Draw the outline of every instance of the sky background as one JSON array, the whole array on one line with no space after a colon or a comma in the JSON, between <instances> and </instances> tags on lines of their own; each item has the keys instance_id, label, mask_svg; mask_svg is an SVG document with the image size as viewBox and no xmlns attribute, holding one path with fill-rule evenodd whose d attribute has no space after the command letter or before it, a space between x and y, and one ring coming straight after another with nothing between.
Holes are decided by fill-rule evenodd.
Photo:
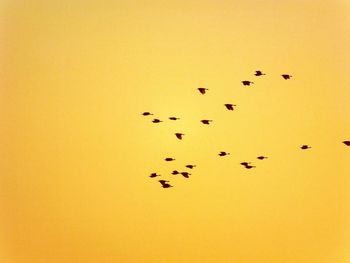
<instances>
[{"instance_id":1,"label":"sky background","mask_svg":"<svg viewBox=\"0 0 350 263\"><path fill-rule=\"evenodd\" d=\"M283 1L266 0L138 1L0 1L0 31L0 261L6 263L102 263L117 262L176 263L180 262L291 263L350 263L350 148L341 143L350 139L350 95L349 86L350 52L350 2L345 0ZM197 164L189 179L171 175L172 169L185 170L185 164ZM174 187L164 190L156 180L148 177L151 172L161 173L163 179L169 179ZM150 111L165 122L153 125L152 118L140 116L143 111ZM252 161L257 167L248 171L238 164L243 161ZM236 111L230 112L224 108L223 103L238 104ZM244 87L240 82L247 79L254 82L253 87ZM209 127L199 123L200 119L214 119ZM205 96L198 94L198 86L210 89ZM253 76L255 70L261 70L268 75L259 78ZM174 132L186 133L182 141L175 139ZM216 154L223 150L232 154L222 159ZM280 78L284 72L294 76L287 81ZM313 148L303 152L299 147L307 143ZM169 116L181 117L177 122L165 121ZM255 158L263 154L270 158L261 162ZM174 163L163 162L164 157L176 158Z\"/></svg>"}]
</instances>

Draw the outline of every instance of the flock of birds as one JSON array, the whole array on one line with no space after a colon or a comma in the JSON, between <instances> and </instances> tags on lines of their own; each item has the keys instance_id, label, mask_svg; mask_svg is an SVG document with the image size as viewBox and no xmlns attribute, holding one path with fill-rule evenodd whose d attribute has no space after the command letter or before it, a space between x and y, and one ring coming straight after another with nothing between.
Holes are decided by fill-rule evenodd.
<instances>
[{"instance_id":1,"label":"flock of birds","mask_svg":"<svg viewBox=\"0 0 350 263\"><path fill-rule=\"evenodd\" d=\"M171 174L173 175L177 175L181 174L184 178L188 178L192 174L186 171L182 172L176 171L178 170L173 170ZM158 180L162 188L168 188L173 187L168 180ZM251 169L257 167L248 162L241 162L240 164L246 169ZM233 111L237 105L233 104L224 104L227 110ZM201 87L197 89L200 93L200 94L205 95L209 89ZM251 86L254 82L246 80L241 81L244 86ZM181 133L175 133L176 139L182 140L185 134ZM204 119L200 122L205 125L208 125L214 120ZM218 153L218 156L223 157L231 154L228 152L222 151ZM254 75L258 77L265 75L267 75L261 71L257 70ZM292 76L288 74L282 74L281 77L286 80L289 80ZM148 176L151 178L156 178L162 175L156 173L152 173ZM306 150L312 147L308 145L303 145L299 147L302 150ZM184 167L190 169L194 169L197 165L189 164ZM175 159L171 157L168 157L163 160L169 162L175 161ZM151 116L155 114L149 112L143 112L142 115L145 116ZM268 157L262 155L257 157L258 160L264 160L268 158ZM159 123L163 121L155 117L152 121L154 123ZM181 118L175 117L169 117L169 120L176 121ZM350 141L347 140L342 142L347 146L350 146Z\"/></svg>"}]
</instances>

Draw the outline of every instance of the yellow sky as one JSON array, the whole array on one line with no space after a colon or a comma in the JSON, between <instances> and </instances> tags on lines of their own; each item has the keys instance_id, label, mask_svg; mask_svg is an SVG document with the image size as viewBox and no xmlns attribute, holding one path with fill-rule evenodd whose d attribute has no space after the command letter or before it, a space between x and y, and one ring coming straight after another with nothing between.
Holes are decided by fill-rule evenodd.
<instances>
[{"instance_id":1,"label":"yellow sky","mask_svg":"<svg viewBox=\"0 0 350 263\"><path fill-rule=\"evenodd\" d=\"M350 139L350 100L349 83L350 53L350 3L345 0L291 1L256 0L208 1L38 1L3 1L1 5L0 71L1 75L0 96L0 261L6 263L84 263L121 262L170 263L175 262L296 263L350 263L350 220L349 201L350 149L340 142ZM152 124L151 118L140 116L143 111L151 111L164 121L170 116L181 117L180 121ZM197 164L189 179L171 175L173 169L184 170L184 164ZM158 172L175 187L163 190L157 180L148 177L151 172ZM257 167L248 171L238 164L242 161L252 161ZM224 108L223 103L238 104L237 109L231 113ZM253 87L243 87L241 81L246 79L254 81ZM267 75L260 78L253 76L255 70L263 70ZM205 96L198 94L198 86L210 89ZM216 153L223 150L230 152L230 156L219 158ZM210 126L200 124L200 119L214 119ZM186 133L182 141L175 139L174 132ZM287 81L280 78L282 73L289 73L294 77ZM313 148L302 152L299 147L307 143ZM162 160L166 157L174 157L176 161L168 164ZM261 162L255 158L263 154L270 158Z\"/></svg>"}]
</instances>

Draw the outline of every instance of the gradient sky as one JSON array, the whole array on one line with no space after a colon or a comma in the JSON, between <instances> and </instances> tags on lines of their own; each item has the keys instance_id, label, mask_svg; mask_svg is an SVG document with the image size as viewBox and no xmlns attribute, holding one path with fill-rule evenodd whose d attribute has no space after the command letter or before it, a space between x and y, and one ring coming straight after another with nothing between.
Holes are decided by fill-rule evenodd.
<instances>
[{"instance_id":1,"label":"gradient sky","mask_svg":"<svg viewBox=\"0 0 350 263\"><path fill-rule=\"evenodd\" d=\"M349 86L350 52L350 2L345 0L283 1L272 0L132 1L28 1L1 1L0 74L0 261L6 263L103 263L115 262L176 263L180 262L291 263L350 263L350 148L341 143L350 139L350 95ZM183 170L189 162L198 165L190 179L169 175L173 169ZM150 123L151 118L140 116L143 111L153 111L161 120L173 115L181 118L178 122ZM162 189L157 181L148 177L151 172L159 172L175 186L170 189ZM257 165L257 169L245 170L238 163L251 160ZM234 112L225 111L224 102L239 105ZM202 86L210 89L207 95L201 96L196 89ZM253 87L243 87L240 81L246 79L254 81ZM207 118L215 121L209 126L204 126L198 120ZM258 69L266 72L266 76L257 78L252 75ZM230 152L230 156L219 158L216 154L222 150ZM174 132L186 133L182 141L175 139ZM286 82L280 77L284 73L289 73L294 77ZM266 154L270 159L258 162L255 157ZM313 148L302 152L299 147L307 143ZM167 156L177 159L172 164L162 161Z\"/></svg>"}]
</instances>

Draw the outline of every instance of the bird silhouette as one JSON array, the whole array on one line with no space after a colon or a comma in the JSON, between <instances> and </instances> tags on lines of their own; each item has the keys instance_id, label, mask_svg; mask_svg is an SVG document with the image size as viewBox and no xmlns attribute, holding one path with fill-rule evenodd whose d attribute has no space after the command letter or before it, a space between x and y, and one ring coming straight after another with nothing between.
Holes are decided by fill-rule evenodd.
<instances>
[{"instance_id":1,"label":"bird silhouette","mask_svg":"<svg viewBox=\"0 0 350 263\"><path fill-rule=\"evenodd\" d=\"M168 157L163 160L167 161L174 161L176 159Z\"/></svg>"},{"instance_id":2,"label":"bird silhouette","mask_svg":"<svg viewBox=\"0 0 350 263\"><path fill-rule=\"evenodd\" d=\"M249 162L241 162L240 164L244 166L249 165L251 163Z\"/></svg>"},{"instance_id":3,"label":"bird silhouette","mask_svg":"<svg viewBox=\"0 0 350 263\"><path fill-rule=\"evenodd\" d=\"M231 104L225 104L225 107L229 110L233 111L234 110L234 106L238 106L237 105Z\"/></svg>"},{"instance_id":4,"label":"bird silhouette","mask_svg":"<svg viewBox=\"0 0 350 263\"><path fill-rule=\"evenodd\" d=\"M267 159L269 157L262 156L258 156L257 159L262 160Z\"/></svg>"},{"instance_id":5,"label":"bird silhouette","mask_svg":"<svg viewBox=\"0 0 350 263\"><path fill-rule=\"evenodd\" d=\"M245 165L245 168L248 169L255 168L256 166L249 165Z\"/></svg>"},{"instance_id":6,"label":"bird silhouette","mask_svg":"<svg viewBox=\"0 0 350 263\"><path fill-rule=\"evenodd\" d=\"M161 176L156 173L152 173L149 177L153 178L159 176Z\"/></svg>"},{"instance_id":7,"label":"bird silhouette","mask_svg":"<svg viewBox=\"0 0 350 263\"><path fill-rule=\"evenodd\" d=\"M169 182L170 181L164 180L158 180L161 184Z\"/></svg>"},{"instance_id":8,"label":"bird silhouette","mask_svg":"<svg viewBox=\"0 0 350 263\"><path fill-rule=\"evenodd\" d=\"M186 134L179 133L175 133L176 137L180 140L182 140L183 135L184 135Z\"/></svg>"},{"instance_id":9,"label":"bird silhouette","mask_svg":"<svg viewBox=\"0 0 350 263\"><path fill-rule=\"evenodd\" d=\"M159 180L159 181L164 189L165 188L174 187L168 183L170 181L163 180Z\"/></svg>"},{"instance_id":10,"label":"bird silhouette","mask_svg":"<svg viewBox=\"0 0 350 263\"><path fill-rule=\"evenodd\" d=\"M282 74L281 76L286 80L290 79L292 76L288 74Z\"/></svg>"},{"instance_id":11,"label":"bird silhouette","mask_svg":"<svg viewBox=\"0 0 350 263\"><path fill-rule=\"evenodd\" d=\"M148 112L143 112L142 115L145 116L154 115L152 113Z\"/></svg>"},{"instance_id":12,"label":"bird silhouette","mask_svg":"<svg viewBox=\"0 0 350 263\"><path fill-rule=\"evenodd\" d=\"M189 178L189 174L190 176L191 174L187 172L182 172L180 173L184 176L182 177Z\"/></svg>"},{"instance_id":13,"label":"bird silhouette","mask_svg":"<svg viewBox=\"0 0 350 263\"><path fill-rule=\"evenodd\" d=\"M174 175L176 175L180 173L176 170L173 170L172 173Z\"/></svg>"},{"instance_id":14,"label":"bird silhouette","mask_svg":"<svg viewBox=\"0 0 350 263\"><path fill-rule=\"evenodd\" d=\"M302 145L300 148L304 150L312 148L310 146L306 145Z\"/></svg>"},{"instance_id":15,"label":"bird silhouette","mask_svg":"<svg viewBox=\"0 0 350 263\"><path fill-rule=\"evenodd\" d=\"M208 124L214 120L201 120L202 123L208 125L210 125Z\"/></svg>"},{"instance_id":16,"label":"bird silhouette","mask_svg":"<svg viewBox=\"0 0 350 263\"><path fill-rule=\"evenodd\" d=\"M244 80L246 81L242 81L243 85L246 86L251 86L249 85L253 84L255 83L250 81Z\"/></svg>"},{"instance_id":17,"label":"bird silhouette","mask_svg":"<svg viewBox=\"0 0 350 263\"><path fill-rule=\"evenodd\" d=\"M231 154L223 151L222 151L217 155L221 156L225 156Z\"/></svg>"},{"instance_id":18,"label":"bird silhouette","mask_svg":"<svg viewBox=\"0 0 350 263\"><path fill-rule=\"evenodd\" d=\"M152 122L154 123L158 123L163 122L161 120L157 119L153 119Z\"/></svg>"},{"instance_id":19,"label":"bird silhouette","mask_svg":"<svg viewBox=\"0 0 350 263\"><path fill-rule=\"evenodd\" d=\"M195 165L186 165L187 168L192 169L197 166Z\"/></svg>"},{"instance_id":20,"label":"bird silhouette","mask_svg":"<svg viewBox=\"0 0 350 263\"><path fill-rule=\"evenodd\" d=\"M343 142L346 146L350 146L350 141L343 141Z\"/></svg>"},{"instance_id":21,"label":"bird silhouette","mask_svg":"<svg viewBox=\"0 0 350 263\"><path fill-rule=\"evenodd\" d=\"M258 76L267 75L263 73L259 70L254 72L256 73L253 75Z\"/></svg>"},{"instance_id":22,"label":"bird silhouette","mask_svg":"<svg viewBox=\"0 0 350 263\"><path fill-rule=\"evenodd\" d=\"M209 89L205 88L198 88L198 89L201 94L205 94L207 92L205 91Z\"/></svg>"},{"instance_id":23,"label":"bird silhouette","mask_svg":"<svg viewBox=\"0 0 350 263\"><path fill-rule=\"evenodd\" d=\"M170 120L179 120L181 118L173 117L169 117Z\"/></svg>"}]
</instances>

